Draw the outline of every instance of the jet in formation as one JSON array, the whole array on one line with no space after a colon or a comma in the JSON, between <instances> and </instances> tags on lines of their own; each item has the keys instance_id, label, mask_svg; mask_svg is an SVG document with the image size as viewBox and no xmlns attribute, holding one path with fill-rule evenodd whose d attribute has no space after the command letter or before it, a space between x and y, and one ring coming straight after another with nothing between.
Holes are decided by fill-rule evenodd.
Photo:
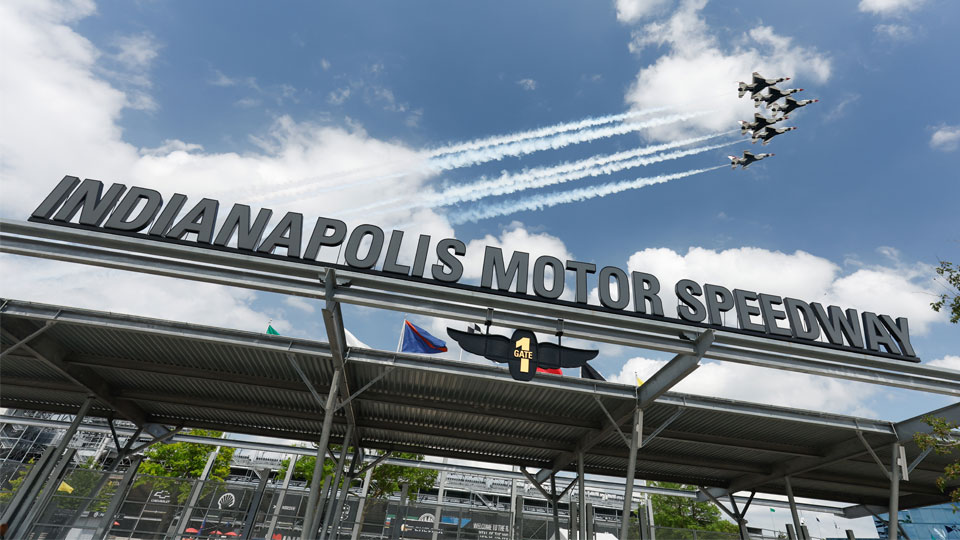
<instances>
[{"instance_id":1,"label":"jet in formation","mask_svg":"<svg viewBox=\"0 0 960 540\"><path fill-rule=\"evenodd\" d=\"M741 125L741 134L744 135L748 132L753 132L758 131L768 126L787 119L790 118L785 115L779 118L767 118L759 113L755 113L753 122L741 121L743 120L737 122Z\"/></svg>"},{"instance_id":2,"label":"jet in formation","mask_svg":"<svg viewBox=\"0 0 960 540\"><path fill-rule=\"evenodd\" d=\"M739 82L739 97L743 97L745 93L749 92L752 98L753 97L765 88L772 86L776 84L791 79L788 77L784 77L773 79L768 79L764 78L757 72L753 72L751 83Z\"/></svg>"},{"instance_id":3,"label":"jet in formation","mask_svg":"<svg viewBox=\"0 0 960 540\"><path fill-rule=\"evenodd\" d=\"M769 86L766 94L757 94L753 96L754 106L757 109L762 103L769 107L778 100L797 92L803 91L803 88L782 90L774 86Z\"/></svg>"},{"instance_id":4,"label":"jet in formation","mask_svg":"<svg viewBox=\"0 0 960 540\"><path fill-rule=\"evenodd\" d=\"M767 127L761 130L753 132L751 141L754 143L762 139L762 145L768 144L773 137L797 129L796 127L791 127L777 128Z\"/></svg>"},{"instance_id":5,"label":"jet in formation","mask_svg":"<svg viewBox=\"0 0 960 540\"><path fill-rule=\"evenodd\" d=\"M748 150L744 150L742 157L732 156L727 156L731 161L731 168L735 169L739 166L745 169L754 162L776 155L772 153L768 153L754 154Z\"/></svg>"},{"instance_id":6,"label":"jet in formation","mask_svg":"<svg viewBox=\"0 0 960 540\"><path fill-rule=\"evenodd\" d=\"M768 109L775 114L781 114L785 115L794 110L819 101L818 99L797 100L789 96L785 98L784 103L775 103Z\"/></svg>"}]
</instances>

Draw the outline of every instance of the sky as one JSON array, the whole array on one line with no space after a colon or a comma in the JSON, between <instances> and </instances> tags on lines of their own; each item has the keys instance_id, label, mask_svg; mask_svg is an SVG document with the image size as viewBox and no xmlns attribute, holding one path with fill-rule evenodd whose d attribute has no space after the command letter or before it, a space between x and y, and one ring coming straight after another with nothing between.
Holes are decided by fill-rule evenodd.
<instances>
[{"instance_id":1,"label":"sky","mask_svg":"<svg viewBox=\"0 0 960 540\"><path fill-rule=\"evenodd\" d=\"M960 4L944 0L907 0L724 3L699 0L632 0L487 3L473 2L263 4L258 2L40 1L0 3L0 217L23 221L64 174L122 183L261 207L344 220L467 242L466 282L479 280L479 254L485 244L652 273L668 284L686 278L909 318L916 354L931 365L960 370L960 331L928 306L945 289L933 273L939 259L960 261L960 220L957 215L960 116L948 92L960 84L955 55L960 48ZM316 301L3 255L0 294L8 297L259 331L271 324L283 334L325 339ZM953 399L844 381L707 361L676 390L898 421L949 404ZM792 77L780 87L804 89L797 97L821 100L791 113L783 125L798 127L763 146L740 135L738 123L759 111L736 88L753 73ZM595 367L609 379L628 382L651 375L670 356L601 344ZM372 348L394 349L404 314L345 307L346 328ZM744 170L731 170L726 156L747 149L777 154ZM449 321L409 317L443 339Z\"/></svg>"}]
</instances>

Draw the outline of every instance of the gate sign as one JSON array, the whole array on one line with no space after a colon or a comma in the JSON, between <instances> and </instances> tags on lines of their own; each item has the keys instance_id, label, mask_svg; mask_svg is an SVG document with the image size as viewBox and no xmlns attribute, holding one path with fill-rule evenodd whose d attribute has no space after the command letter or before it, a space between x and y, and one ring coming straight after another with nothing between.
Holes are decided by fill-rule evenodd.
<instances>
[{"instance_id":1,"label":"gate sign","mask_svg":"<svg viewBox=\"0 0 960 540\"><path fill-rule=\"evenodd\" d=\"M455 237L433 242L429 235L418 235L412 265L399 262L402 247L413 247L414 242L404 241L404 231L394 230L388 235L376 225L362 224L350 230L342 220L320 217L306 227L303 214L287 211L268 232L267 226L274 211L263 207L254 216L250 206L235 203L221 220L219 201L205 197L188 208L186 195L177 193L165 201L157 190L113 184L105 191L101 181L65 176L30 216L30 221L100 230L156 240L315 264L322 250L343 249L345 263L350 268L427 281L438 285L470 287L456 284L462 277L466 245ZM730 290L722 286L682 279L674 285L680 323L736 331L723 325L724 313L735 314L741 333L869 353L919 363L911 344L907 319L810 302L742 289ZM596 285L602 310L617 312L631 311L638 316L666 320L660 296L661 283L654 275L607 266L600 269L593 263L542 256L533 261L527 252L513 252L507 261L501 248L485 246L479 287L534 300L561 303L568 275L574 279L574 305L587 306L589 286ZM532 366L538 351L531 347L528 361ZM515 358L518 370L523 367L521 350ZM432 246L437 263L428 266Z\"/></svg>"},{"instance_id":2,"label":"gate sign","mask_svg":"<svg viewBox=\"0 0 960 540\"><path fill-rule=\"evenodd\" d=\"M548 343L539 344L535 334L531 330L517 329L510 338L500 335L463 332L452 328L447 328L448 335L459 343L463 350L500 363L507 363L512 377L520 381L531 381L538 368L551 369L581 367L598 355L599 350L585 350Z\"/></svg>"}]
</instances>

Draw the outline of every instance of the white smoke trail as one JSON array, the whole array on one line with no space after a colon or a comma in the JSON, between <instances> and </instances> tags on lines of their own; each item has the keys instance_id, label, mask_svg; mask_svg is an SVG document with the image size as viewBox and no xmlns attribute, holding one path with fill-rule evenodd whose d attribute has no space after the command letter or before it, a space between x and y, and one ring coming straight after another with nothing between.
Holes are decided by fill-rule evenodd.
<instances>
[{"instance_id":1,"label":"white smoke trail","mask_svg":"<svg viewBox=\"0 0 960 540\"><path fill-rule=\"evenodd\" d=\"M506 157L524 155L544 150L558 149L574 144L592 141L677 122L685 121L708 113L711 111L698 111L693 113L675 114L635 123L625 123L607 127L584 130L502 145L464 152L430 160L429 167L436 172L470 166L502 159Z\"/></svg>"},{"instance_id":2,"label":"white smoke trail","mask_svg":"<svg viewBox=\"0 0 960 540\"><path fill-rule=\"evenodd\" d=\"M556 166L533 169L519 173L505 173L496 179L479 181L448 189L432 196L422 197L417 201L400 206L396 204L409 198L397 198L378 202L350 210L346 215L369 211L384 206L391 206L388 210L375 213L393 212L428 207L445 206L468 201L475 201L486 197L509 194L528 189L532 189L621 171L627 169L680 158L744 142L740 139L719 144L666 153L646 158L640 157L663 150L682 146L731 133L725 132L717 134L650 146L603 156L597 156L576 162L566 163Z\"/></svg>"},{"instance_id":3,"label":"white smoke trail","mask_svg":"<svg viewBox=\"0 0 960 540\"><path fill-rule=\"evenodd\" d=\"M703 169L695 169L684 172L619 182L615 182L594 186L581 188L555 193L539 195L518 201L507 201L494 205L487 205L468 211L449 216L451 224L456 225L488 218L504 216L527 210L538 210L562 204L581 201L614 194L633 189L637 189L722 168L727 165L721 165Z\"/></svg>"},{"instance_id":4,"label":"white smoke trail","mask_svg":"<svg viewBox=\"0 0 960 540\"><path fill-rule=\"evenodd\" d=\"M498 135L446 146L429 151L426 155L430 158L472 150L550 136L570 131L577 131L587 128L621 121L667 110L669 106L652 108L590 118L586 118L578 121L558 124L507 135Z\"/></svg>"}]
</instances>

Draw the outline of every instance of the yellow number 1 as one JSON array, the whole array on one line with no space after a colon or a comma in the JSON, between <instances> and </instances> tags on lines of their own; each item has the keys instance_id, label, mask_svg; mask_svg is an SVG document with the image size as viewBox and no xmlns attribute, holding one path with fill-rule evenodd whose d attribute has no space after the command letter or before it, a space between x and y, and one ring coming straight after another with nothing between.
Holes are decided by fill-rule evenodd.
<instances>
[{"instance_id":1,"label":"yellow number 1","mask_svg":"<svg viewBox=\"0 0 960 540\"><path fill-rule=\"evenodd\" d=\"M529 337L524 337L515 342L515 347L519 348L523 351L529 351L530 341ZM528 355L522 355L520 369L522 373L528 372L530 368Z\"/></svg>"}]
</instances>

